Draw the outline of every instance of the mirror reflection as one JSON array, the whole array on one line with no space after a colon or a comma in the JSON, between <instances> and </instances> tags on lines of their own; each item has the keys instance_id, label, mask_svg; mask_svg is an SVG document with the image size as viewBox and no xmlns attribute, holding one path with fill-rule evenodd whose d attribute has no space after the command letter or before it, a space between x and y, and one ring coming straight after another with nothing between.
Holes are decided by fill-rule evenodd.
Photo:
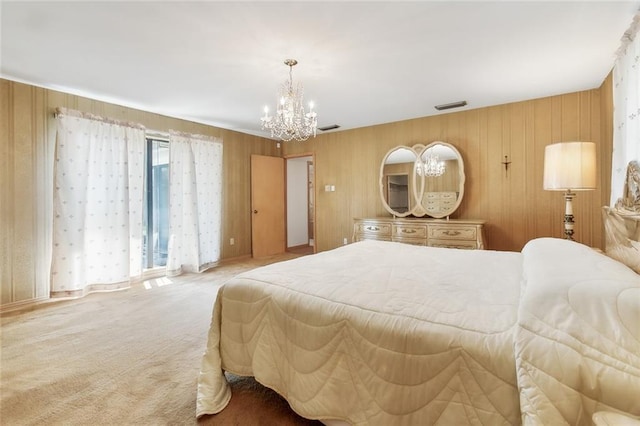
<instances>
[{"instance_id":1,"label":"mirror reflection","mask_svg":"<svg viewBox=\"0 0 640 426\"><path fill-rule=\"evenodd\" d=\"M423 190L419 199L420 204L427 214L433 217L440 218L452 214L460 203L462 195L464 175L461 155L453 146L442 142L435 142L425 148L415 166L417 176L421 177L423 181Z\"/></svg>"},{"instance_id":2,"label":"mirror reflection","mask_svg":"<svg viewBox=\"0 0 640 426\"><path fill-rule=\"evenodd\" d=\"M408 174L403 174L401 175L388 175L387 180L387 197L388 203L391 209L399 213L406 213L409 209L409 205Z\"/></svg>"},{"instance_id":3,"label":"mirror reflection","mask_svg":"<svg viewBox=\"0 0 640 426\"><path fill-rule=\"evenodd\" d=\"M414 179L409 179L413 172L416 161L418 157L416 152L410 148L402 147L398 147L391 150L387 155L383 161L380 175L380 188L384 206L389 212L395 216L403 217L411 213L416 204L415 199L413 196L414 192L413 186L415 183Z\"/></svg>"}]
</instances>

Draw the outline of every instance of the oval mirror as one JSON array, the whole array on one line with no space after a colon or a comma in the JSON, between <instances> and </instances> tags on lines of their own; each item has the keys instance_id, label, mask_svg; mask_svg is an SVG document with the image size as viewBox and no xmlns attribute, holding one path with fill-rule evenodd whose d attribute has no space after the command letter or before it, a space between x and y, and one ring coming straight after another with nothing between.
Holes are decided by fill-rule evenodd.
<instances>
[{"instance_id":1,"label":"oval mirror","mask_svg":"<svg viewBox=\"0 0 640 426\"><path fill-rule=\"evenodd\" d=\"M414 179L409 179L413 173L418 154L413 149L408 147L399 146L390 150L383 159L380 170L380 178L379 182L381 199L386 210L393 215L397 217L405 217L411 214L416 206L416 201L413 195L415 192L413 186L415 183Z\"/></svg>"},{"instance_id":2,"label":"oval mirror","mask_svg":"<svg viewBox=\"0 0 640 426\"><path fill-rule=\"evenodd\" d=\"M426 146L420 153L415 166L415 173L421 180L420 186L423 190L418 195L418 202L427 215L436 218L441 218L451 215L460 205L464 192L464 185L465 179L463 158L456 148L450 144L440 141L435 141Z\"/></svg>"}]
</instances>

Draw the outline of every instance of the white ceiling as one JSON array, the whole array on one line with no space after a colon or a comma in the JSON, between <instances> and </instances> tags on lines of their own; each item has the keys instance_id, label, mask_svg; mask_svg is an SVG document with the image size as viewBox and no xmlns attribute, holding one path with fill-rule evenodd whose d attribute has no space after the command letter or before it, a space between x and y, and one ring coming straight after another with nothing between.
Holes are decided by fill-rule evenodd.
<instances>
[{"instance_id":1,"label":"white ceiling","mask_svg":"<svg viewBox=\"0 0 640 426\"><path fill-rule=\"evenodd\" d=\"M599 87L613 66L616 50L640 5L640 1L497 1L345 2L261 1L219 2L139 1L117 2L15 2L2 0L0 7L1 28L0 75L5 78L246 133L269 136L260 130L260 117L266 104L274 110L278 90L289 74L284 59L293 57L300 62L293 70L293 80L304 85L306 102L313 99L321 127L338 123L342 130L438 114L433 105L466 100L470 109Z\"/></svg>"}]
</instances>

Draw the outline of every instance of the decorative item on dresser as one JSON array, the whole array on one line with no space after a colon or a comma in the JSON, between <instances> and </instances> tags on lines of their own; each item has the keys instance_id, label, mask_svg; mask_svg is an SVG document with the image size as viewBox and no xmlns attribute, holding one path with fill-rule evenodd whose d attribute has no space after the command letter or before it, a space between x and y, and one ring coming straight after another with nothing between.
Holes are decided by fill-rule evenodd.
<instances>
[{"instance_id":1,"label":"decorative item on dresser","mask_svg":"<svg viewBox=\"0 0 640 426\"><path fill-rule=\"evenodd\" d=\"M372 240L392 241L418 245L437 247L469 249L484 249L484 221L474 220L448 220L425 218L412 218L408 219L390 218L354 218L353 241Z\"/></svg>"}]
</instances>

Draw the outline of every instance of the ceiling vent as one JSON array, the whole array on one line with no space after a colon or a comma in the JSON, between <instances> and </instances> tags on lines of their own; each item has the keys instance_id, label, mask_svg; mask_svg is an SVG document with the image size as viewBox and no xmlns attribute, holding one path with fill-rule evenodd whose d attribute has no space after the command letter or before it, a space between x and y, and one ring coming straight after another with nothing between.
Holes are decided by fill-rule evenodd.
<instances>
[{"instance_id":1,"label":"ceiling vent","mask_svg":"<svg viewBox=\"0 0 640 426\"><path fill-rule=\"evenodd\" d=\"M340 126L336 124L332 124L334 125L330 125L322 127L318 127L317 129L321 131L326 131L331 130L338 129Z\"/></svg>"},{"instance_id":2,"label":"ceiling vent","mask_svg":"<svg viewBox=\"0 0 640 426\"><path fill-rule=\"evenodd\" d=\"M437 105L436 104L435 109L440 110L445 110L449 109L462 107L467 105L467 101L457 101L459 102L455 102L446 104Z\"/></svg>"}]
</instances>

